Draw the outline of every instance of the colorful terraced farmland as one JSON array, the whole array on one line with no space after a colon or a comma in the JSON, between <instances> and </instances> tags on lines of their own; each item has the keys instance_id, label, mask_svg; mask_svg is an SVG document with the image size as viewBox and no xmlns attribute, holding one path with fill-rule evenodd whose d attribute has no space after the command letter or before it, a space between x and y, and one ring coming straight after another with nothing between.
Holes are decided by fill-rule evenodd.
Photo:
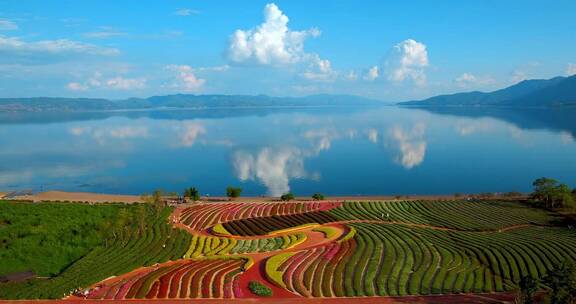
<instances>
[{"instance_id":1,"label":"colorful terraced farmland","mask_svg":"<svg viewBox=\"0 0 576 304\"><path fill-rule=\"evenodd\" d=\"M100 287L95 288L86 297L90 299L181 299L208 298L234 298L234 287L239 275L247 263L247 259L206 259L202 260L185 260L154 267L149 267L135 271L121 277L102 282Z\"/></svg>"},{"instance_id":2,"label":"colorful terraced farmland","mask_svg":"<svg viewBox=\"0 0 576 304\"><path fill-rule=\"evenodd\" d=\"M246 239L240 239L221 237L217 237L198 235L194 235L189 249L184 257L188 258L206 256L212 256L231 255L274 251L288 249L300 244L306 240L306 235L302 233L286 235L268 238Z\"/></svg>"},{"instance_id":3,"label":"colorful terraced farmland","mask_svg":"<svg viewBox=\"0 0 576 304\"><path fill-rule=\"evenodd\" d=\"M187 208L180 213L180 222L187 226L194 231L202 231L219 223L224 223L230 221L251 218L273 216L280 216L307 213L309 212L327 210L337 207L341 204L337 202L285 202L281 203L234 203L212 204L201 204Z\"/></svg>"},{"instance_id":4,"label":"colorful terraced farmland","mask_svg":"<svg viewBox=\"0 0 576 304\"><path fill-rule=\"evenodd\" d=\"M31 285L27 291L38 288L37 295L51 287L61 291L69 287L74 278L82 284L84 296L77 295L69 298L110 299L185 299L208 298L259 298L248 286L255 281L269 289L274 297L313 298L401 296L448 296L477 293L503 295L514 293L522 277L542 278L552 269L567 261L576 261L576 230L557 225L560 215L511 201L422 201L356 202L332 202L204 203L174 210L170 217L165 211L145 229L134 232L133 237L97 250L87 259L78 260L62 277ZM82 278L81 274L92 272L99 274Z\"/></svg>"}]
</instances>

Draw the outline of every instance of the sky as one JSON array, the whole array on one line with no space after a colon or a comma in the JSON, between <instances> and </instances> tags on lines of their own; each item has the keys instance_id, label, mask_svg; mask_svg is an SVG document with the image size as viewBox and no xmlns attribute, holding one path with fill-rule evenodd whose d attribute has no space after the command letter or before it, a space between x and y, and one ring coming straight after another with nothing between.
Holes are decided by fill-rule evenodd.
<instances>
[{"instance_id":1,"label":"sky","mask_svg":"<svg viewBox=\"0 0 576 304\"><path fill-rule=\"evenodd\" d=\"M393 1L296 0L284 1L166 0L162 1L62 0L0 0L0 97L97 97L113 99L182 93L189 94L265 94L275 96L301 96L317 94L350 94L390 101L412 100L443 94L475 90L488 91L508 86L523 80L576 74L576 0L561 0L545 2L529 0L485 1Z\"/></svg>"}]
</instances>

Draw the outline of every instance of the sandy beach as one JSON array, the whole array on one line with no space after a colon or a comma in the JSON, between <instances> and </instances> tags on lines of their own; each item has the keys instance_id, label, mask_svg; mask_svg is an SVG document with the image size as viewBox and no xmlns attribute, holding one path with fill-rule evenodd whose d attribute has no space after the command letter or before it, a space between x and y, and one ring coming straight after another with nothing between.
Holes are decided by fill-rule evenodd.
<instances>
[{"instance_id":1,"label":"sandy beach","mask_svg":"<svg viewBox=\"0 0 576 304\"><path fill-rule=\"evenodd\" d=\"M37 202L40 201L70 201L81 202L98 203L111 202L130 203L141 202L140 196L132 195L125 195L105 194L82 192L46 191L48 192L42 192L31 195L16 196L12 199L19 200L29 200Z\"/></svg>"},{"instance_id":2,"label":"sandy beach","mask_svg":"<svg viewBox=\"0 0 576 304\"><path fill-rule=\"evenodd\" d=\"M141 196L133 195L105 194L98 193L80 192L50 191L33 194L11 197L11 199L18 200L30 200L35 202L44 201L69 201L95 203L115 202L124 203L138 203L142 202ZM456 199L454 195L404 195L400 196L392 195L379 195L375 196L326 196L324 200L335 201L392 201L396 200L400 201L407 200L445 200ZM233 200L235 202L267 202L280 201L279 197L262 196L250 197L240 197ZM214 197L203 197L197 202L217 202L230 201L226 196L216 196ZM312 197L306 197L302 196L294 198L294 201L311 201ZM0 198L7 194L6 192L0 192ZM463 199L467 196L463 195L457 199ZM497 199L502 197L493 197Z\"/></svg>"}]
</instances>

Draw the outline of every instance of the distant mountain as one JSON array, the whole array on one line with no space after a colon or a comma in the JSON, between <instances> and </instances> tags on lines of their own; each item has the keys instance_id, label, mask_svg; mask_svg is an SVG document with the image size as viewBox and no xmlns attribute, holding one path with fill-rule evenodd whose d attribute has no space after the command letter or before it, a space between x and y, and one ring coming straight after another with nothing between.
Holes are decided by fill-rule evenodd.
<instances>
[{"instance_id":1,"label":"distant mountain","mask_svg":"<svg viewBox=\"0 0 576 304\"><path fill-rule=\"evenodd\" d=\"M363 105L383 105L383 102L362 97L343 95L315 95L303 97L274 97L263 95L252 96L244 95L196 95L179 94L164 96L155 96L147 98L133 98L122 100L92 99L84 98L48 98L44 97L32 98L0 98L0 112L62 112L95 111L136 110L182 108L206 109L215 108L244 107L278 107L311 106L340 106Z\"/></svg>"},{"instance_id":2,"label":"distant mountain","mask_svg":"<svg viewBox=\"0 0 576 304\"><path fill-rule=\"evenodd\" d=\"M418 101L412 101L399 103L400 105L413 106L496 106L519 107L547 107L570 106L576 106L576 75L568 77L557 77L546 80L526 80L512 86L492 92L474 92L460 93L448 95L442 95Z\"/></svg>"}]
</instances>

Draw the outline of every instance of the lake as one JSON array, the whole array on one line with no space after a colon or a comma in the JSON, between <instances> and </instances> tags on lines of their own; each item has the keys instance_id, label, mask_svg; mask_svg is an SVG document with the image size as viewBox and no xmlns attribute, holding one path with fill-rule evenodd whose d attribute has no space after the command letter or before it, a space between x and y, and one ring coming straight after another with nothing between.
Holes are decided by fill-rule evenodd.
<instances>
[{"instance_id":1,"label":"lake","mask_svg":"<svg viewBox=\"0 0 576 304\"><path fill-rule=\"evenodd\" d=\"M533 180L542 176L552 177L575 186L576 182L576 113L575 109L531 110L476 108L419 109L384 106L380 107L342 107L196 110L179 110L97 113L0 113L0 190L8 191L23 190L43 191L50 190L139 194L159 188L168 191L182 191L185 187L197 186L203 194L223 195L227 186L241 186L244 190L243 195L278 195L291 191L297 195L308 195L319 192L329 195L428 194L529 191Z\"/></svg>"}]
</instances>

